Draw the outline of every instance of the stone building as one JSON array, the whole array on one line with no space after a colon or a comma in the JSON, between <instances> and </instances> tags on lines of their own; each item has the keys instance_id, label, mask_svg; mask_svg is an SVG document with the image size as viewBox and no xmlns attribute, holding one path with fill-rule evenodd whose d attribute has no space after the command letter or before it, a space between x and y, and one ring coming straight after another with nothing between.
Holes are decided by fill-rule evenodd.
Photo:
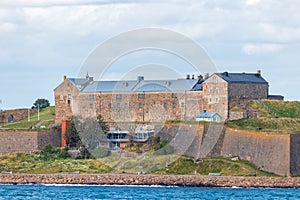
<instances>
[{"instance_id":1,"label":"stone building","mask_svg":"<svg viewBox=\"0 0 300 200\"><path fill-rule=\"evenodd\" d=\"M230 73L226 72L203 76L196 77L187 75L186 79L168 80L147 80L141 75L135 80L105 81L95 81L88 75L84 78L67 78L65 75L63 82L54 90L56 114L56 123L61 123L62 120L68 120L74 115L80 115L83 117L94 117L101 114L107 122L150 122L172 120L193 120L198 113L204 110L217 113L221 116L224 121L234 118L240 118L245 117L245 113L241 112L236 112L231 116L231 109L246 101L262 99L267 99L269 87L268 83L262 76L260 70L256 73ZM271 95L273 99L278 96Z\"/></svg>"}]
</instances>

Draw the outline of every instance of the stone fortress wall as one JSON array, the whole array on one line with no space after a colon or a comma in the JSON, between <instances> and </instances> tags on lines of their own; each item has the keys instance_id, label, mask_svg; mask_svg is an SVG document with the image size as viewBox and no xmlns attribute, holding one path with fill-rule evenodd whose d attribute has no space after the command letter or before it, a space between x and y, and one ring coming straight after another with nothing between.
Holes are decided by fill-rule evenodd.
<instances>
[{"instance_id":1,"label":"stone fortress wall","mask_svg":"<svg viewBox=\"0 0 300 200\"><path fill-rule=\"evenodd\" d=\"M41 131L37 131L15 130L0 130L0 154L15 153L17 152L22 153L29 153L34 151L43 149L47 144L49 144L54 147L60 147L61 145L61 134L59 129L50 129L52 130Z\"/></svg>"}]
</instances>

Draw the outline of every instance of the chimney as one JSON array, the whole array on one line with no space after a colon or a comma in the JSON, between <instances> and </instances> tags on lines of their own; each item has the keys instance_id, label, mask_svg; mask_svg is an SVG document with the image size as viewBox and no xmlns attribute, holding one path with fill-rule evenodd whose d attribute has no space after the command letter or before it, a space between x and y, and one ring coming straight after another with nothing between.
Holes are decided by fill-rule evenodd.
<instances>
[{"instance_id":1,"label":"chimney","mask_svg":"<svg viewBox=\"0 0 300 200\"><path fill-rule=\"evenodd\" d=\"M206 73L205 75L205 79L208 79L209 77L209 73Z\"/></svg>"},{"instance_id":2,"label":"chimney","mask_svg":"<svg viewBox=\"0 0 300 200\"><path fill-rule=\"evenodd\" d=\"M190 75L186 75L186 79L190 79Z\"/></svg>"},{"instance_id":3,"label":"chimney","mask_svg":"<svg viewBox=\"0 0 300 200\"><path fill-rule=\"evenodd\" d=\"M261 70L257 70L257 74L261 75Z\"/></svg>"},{"instance_id":4,"label":"chimney","mask_svg":"<svg viewBox=\"0 0 300 200\"><path fill-rule=\"evenodd\" d=\"M198 77L198 80L202 80L203 78L202 74L201 76L200 74Z\"/></svg>"},{"instance_id":5,"label":"chimney","mask_svg":"<svg viewBox=\"0 0 300 200\"><path fill-rule=\"evenodd\" d=\"M192 79L194 79L194 73L192 76Z\"/></svg>"},{"instance_id":6,"label":"chimney","mask_svg":"<svg viewBox=\"0 0 300 200\"><path fill-rule=\"evenodd\" d=\"M66 77L68 76L64 75L64 81L68 78Z\"/></svg>"},{"instance_id":7,"label":"chimney","mask_svg":"<svg viewBox=\"0 0 300 200\"><path fill-rule=\"evenodd\" d=\"M137 78L138 82L140 82L144 80L144 76L138 76Z\"/></svg>"}]
</instances>

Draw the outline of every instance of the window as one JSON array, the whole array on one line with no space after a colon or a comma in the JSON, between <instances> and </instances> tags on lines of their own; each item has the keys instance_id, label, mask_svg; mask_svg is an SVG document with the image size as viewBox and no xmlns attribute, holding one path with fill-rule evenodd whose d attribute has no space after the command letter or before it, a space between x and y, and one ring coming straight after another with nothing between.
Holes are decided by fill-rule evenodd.
<instances>
[{"instance_id":1,"label":"window","mask_svg":"<svg viewBox=\"0 0 300 200\"><path fill-rule=\"evenodd\" d=\"M125 108L128 108L128 103L126 103L124 104Z\"/></svg>"},{"instance_id":2,"label":"window","mask_svg":"<svg viewBox=\"0 0 300 200\"><path fill-rule=\"evenodd\" d=\"M139 104L139 105L140 110L143 106L143 103L141 101Z\"/></svg>"},{"instance_id":3,"label":"window","mask_svg":"<svg viewBox=\"0 0 300 200\"><path fill-rule=\"evenodd\" d=\"M111 102L110 104L109 102L108 107L111 109L113 107Z\"/></svg>"},{"instance_id":4,"label":"window","mask_svg":"<svg viewBox=\"0 0 300 200\"><path fill-rule=\"evenodd\" d=\"M173 102L173 108L176 108L177 106L176 102Z\"/></svg>"},{"instance_id":5,"label":"window","mask_svg":"<svg viewBox=\"0 0 300 200\"><path fill-rule=\"evenodd\" d=\"M144 99L145 98L145 94L138 94L138 99Z\"/></svg>"},{"instance_id":6,"label":"window","mask_svg":"<svg viewBox=\"0 0 300 200\"><path fill-rule=\"evenodd\" d=\"M220 89L216 88L216 94L219 94L219 90Z\"/></svg>"},{"instance_id":7,"label":"window","mask_svg":"<svg viewBox=\"0 0 300 200\"><path fill-rule=\"evenodd\" d=\"M167 102L164 102L164 107L166 110L167 106Z\"/></svg>"},{"instance_id":8,"label":"window","mask_svg":"<svg viewBox=\"0 0 300 200\"><path fill-rule=\"evenodd\" d=\"M120 109L120 103L117 103L117 108Z\"/></svg>"},{"instance_id":9,"label":"window","mask_svg":"<svg viewBox=\"0 0 300 200\"><path fill-rule=\"evenodd\" d=\"M172 98L177 98L177 94L176 93L172 93Z\"/></svg>"},{"instance_id":10,"label":"window","mask_svg":"<svg viewBox=\"0 0 300 200\"><path fill-rule=\"evenodd\" d=\"M213 93L213 89L211 88L209 91L209 93Z\"/></svg>"},{"instance_id":11,"label":"window","mask_svg":"<svg viewBox=\"0 0 300 200\"><path fill-rule=\"evenodd\" d=\"M71 100L69 98L67 101L68 105L72 104L71 103Z\"/></svg>"},{"instance_id":12,"label":"window","mask_svg":"<svg viewBox=\"0 0 300 200\"><path fill-rule=\"evenodd\" d=\"M212 98L211 99L210 97L209 102L212 102Z\"/></svg>"},{"instance_id":13,"label":"window","mask_svg":"<svg viewBox=\"0 0 300 200\"><path fill-rule=\"evenodd\" d=\"M72 96L71 94L68 94L68 98L69 100L73 97Z\"/></svg>"},{"instance_id":14,"label":"window","mask_svg":"<svg viewBox=\"0 0 300 200\"><path fill-rule=\"evenodd\" d=\"M94 100L94 95L92 94L90 95L89 96L89 100Z\"/></svg>"},{"instance_id":15,"label":"window","mask_svg":"<svg viewBox=\"0 0 300 200\"><path fill-rule=\"evenodd\" d=\"M183 109L184 105L184 102L181 102L181 106Z\"/></svg>"},{"instance_id":16,"label":"window","mask_svg":"<svg viewBox=\"0 0 300 200\"><path fill-rule=\"evenodd\" d=\"M116 99L122 99L122 94L117 94L116 97Z\"/></svg>"},{"instance_id":17,"label":"window","mask_svg":"<svg viewBox=\"0 0 300 200\"><path fill-rule=\"evenodd\" d=\"M94 107L94 105L92 104L90 104L90 109L93 109Z\"/></svg>"},{"instance_id":18,"label":"window","mask_svg":"<svg viewBox=\"0 0 300 200\"><path fill-rule=\"evenodd\" d=\"M216 97L216 103L220 102L219 101L218 97L217 99Z\"/></svg>"}]
</instances>

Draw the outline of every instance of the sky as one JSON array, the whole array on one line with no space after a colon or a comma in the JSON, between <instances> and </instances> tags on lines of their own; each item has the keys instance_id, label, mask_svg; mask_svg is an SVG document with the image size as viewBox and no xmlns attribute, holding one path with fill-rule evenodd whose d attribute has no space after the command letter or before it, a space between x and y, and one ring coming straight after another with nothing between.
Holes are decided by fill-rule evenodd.
<instances>
[{"instance_id":1,"label":"sky","mask_svg":"<svg viewBox=\"0 0 300 200\"><path fill-rule=\"evenodd\" d=\"M214 63L218 71L239 72L255 72L259 69L265 79L269 81L270 87L270 94L283 94L287 100L300 100L298 89L300 56L300 1L294 0L231 0L192 0L188 1L172 0L151 0L130 0L126 1L114 0L51 0L0 0L0 8L0 109L29 108L37 98L47 98L53 106L53 89L61 83L64 75L71 77L77 77L82 64L90 53L100 44L112 37L130 30L149 27L161 28L175 31L185 35L193 40L203 47Z\"/></svg>"}]
</instances>

